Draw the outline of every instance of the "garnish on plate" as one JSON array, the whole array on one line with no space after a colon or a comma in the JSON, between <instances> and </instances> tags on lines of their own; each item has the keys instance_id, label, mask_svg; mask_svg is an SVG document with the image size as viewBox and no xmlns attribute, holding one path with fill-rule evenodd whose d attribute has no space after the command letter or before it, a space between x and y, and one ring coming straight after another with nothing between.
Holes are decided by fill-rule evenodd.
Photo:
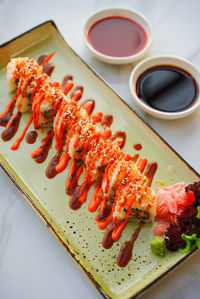
<instances>
[{"instance_id":1,"label":"garnish on plate","mask_svg":"<svg viewBox=\"0 0 200 299\"><path fill-rule=\"evenodd\" d=\"M200 182L194 182L193 184L185 185L185 183L179 183L172 186L159 189L156 195L157 203L157 209L158 225L154 229L154 234L165 235L164 239L166 244L166 248L170 251L178 251L182 253L186 253L193 249L197 247L200 248Z\"/></svg>"},{"instance_id":2,"label":"garnish on plate","mask_svg":"<svg viewBox=\"0 0 200 299\"><path fill-rule=\"evenodd\" d=\"M200 182L195 182L195 183L187 185L185 189L187 195L192 198L193 201L189 208L176 217L176 221L173 223L171 223L165 234L166 246L170 251L176 251L180 249L182 253L185 248L184 253L189 251L189 250L193 249L193 245L195 244L199 247L199 241L196 239L200 237L200 221L199 217L200 201ZM189 245L189 240L191 245Z\"/></svg>"},{"instance_id":3,"label":"garnish on plate","mask_svg":"<svg viewBox=\"0 0 200 299\"><path fill-rule=\"evenodd\" d=\"M166 248L165 240L162 238L158 236L156 237L155 237L151 243L151 249L153 253L160 256L164 256Z\"/></svg>"}]
</instances>

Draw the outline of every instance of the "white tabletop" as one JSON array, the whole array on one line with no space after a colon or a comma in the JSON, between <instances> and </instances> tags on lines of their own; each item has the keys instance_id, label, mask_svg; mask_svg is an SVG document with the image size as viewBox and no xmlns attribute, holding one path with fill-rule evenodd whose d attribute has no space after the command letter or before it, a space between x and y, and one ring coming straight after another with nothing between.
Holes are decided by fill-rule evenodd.
<instances>
[{"instance_id":1,"label":"white tabletop","mask_svg":"<svg viewBox=\"0 0 200 299\"><path fill-rule=\"evenodd\" d=\"M0 44L49 19L53 19L65 38L75 51L118 92L120 96L134 108L193 168L200 172L200 110L185 119L173 121L159 120L144 114L133 104L128 84L128 79L134 64L123 66L113 66L104 64L93 58L83 44L82 33L84 20L93 12L100 9L110 7L119 7L130 8L144 14L152 24L154 40L149 56L163 54L180 56L189 60L200 70L200 0L133 0L114 1L110 0L44 0L0 0ZM83 299L102 298L96 290L62 246L51 233L24 199L4 173L0 169L0 299L12 299L35 298L39 299L68 298L79 298ZM176 298L189 299L199 298L200 290L200 255L198 251L191 258L144 294L141 298Z\"/></svg>"}]
</instances>

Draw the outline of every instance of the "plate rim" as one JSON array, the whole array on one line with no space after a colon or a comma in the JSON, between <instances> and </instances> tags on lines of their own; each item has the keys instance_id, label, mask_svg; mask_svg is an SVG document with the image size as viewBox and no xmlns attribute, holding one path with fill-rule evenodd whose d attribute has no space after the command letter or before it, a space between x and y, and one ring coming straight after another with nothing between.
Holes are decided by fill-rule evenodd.
<instances>
[{"instance_id":1,"label":"plate rim","mask_svg":"<svg viewBox=\"0 0 200 299\"><path fill-rule=\"evenodd\" d=\"M54 20L49 19L31 28L9 40L1 44L0 45L0 49L5 47L19 38L35 30L40 27L50 24L53 27L64 42L70 49L73 53L93 74L109 88L128 109L166 145L185 165L188 168L198 177L200 178L200 174L178 153L176 151L161 135L130 106L97 72L76 53L70 45L65 39L59 30ZM107 299L111 298L103 289L99 284L94 278L92 274L84 267L75 254L71 251L69 247L61 238L50 223L36 205L31 198L12 174L0 160L0 167L6 174L22 195L34 209L45 224L48 228L76 262L83 272L89 279L103 297ZM197 251L197 248L192 251L186 254L170 267L156 278L154 279L144 287L142 288L133 295L127 298L135 298L145 292L157 282L163 278L178 266L186 260L186 259Z\"/></svg>"}]
</instances>

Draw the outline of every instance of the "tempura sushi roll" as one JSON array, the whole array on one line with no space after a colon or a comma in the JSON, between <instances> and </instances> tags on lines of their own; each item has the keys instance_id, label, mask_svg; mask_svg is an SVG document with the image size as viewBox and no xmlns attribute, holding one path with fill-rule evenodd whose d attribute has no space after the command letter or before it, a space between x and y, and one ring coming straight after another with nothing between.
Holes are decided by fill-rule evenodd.
<instances>
[{"instance_id":1,"label":"tempura sushi roll","mask_svg":"<svg viewBox=\"0 0 200 299\"><path fill-rule=\"evenodd\" d=\"M110 202L114 204L113 218L117 218L119 220L123 220L125 217L128 210L129 215L128 218L131 219L143 220L146 222L152 222L154 219L156 211L155 199L155 195L153 190L145 185L146 181L146 177L142 176L135 163L130 160L126 161L123 155L109 167L105 170L105 174L102 183L102 201L105 197Z\"/></svg>"},{"instance_id":2,"label":"tempura sushi roll","mask_svg":"<svg viewBox=\"0 0 200 299\"><path fill-rule=\"evenodd\" d=\"M101 132L99 128L98 127L87 120L80 120L74 124L70 130L68 134L66 148L66 150L71 158L74 158L78 160L81 160L83 155L83 151L89 151L90 147L91 148L92 144L95 140L96 137L97 139ZM85 150L84 149L85 146Z\"/></svg>"},{"instance_id":3,"label":"tempura sushi roll","mask_svg":"<svg viewBox=\"0 0 200 299\"><path fill-rule=\"evenodd\" d=\"M10 93L11 92L16 90L18 86L19 80L21 77L22 70L28 62L29 60L30 59L26 57L22 58L21 57L17 58L14 58L8 63L7 68L7 82L9 89Z\"/></svg>"},{"instance_id":4,"label":"tempura sushi roll","mask_svg":"<svg viewBox=\"0 0 200 299\"><path fill-rule=\"evenodd\" d=\"M18 111L23 112L31 111L32 105L32 95L35 95L38 90L41 86L49 81L49 77L43 72L43 67L41 66L35 61L26 57L22 58L14 58L8 63L7 68L7 81L10 91L13 91L17 89L17 105Z\"/></svg>"},{"instance_id":5,"label":"tempura sushi roll","mask_svg":"<svg viewBox=\"0 0 200 299\"><path fill-rule=\"evenodd\" d=\"M131 161L126 161L124 157L124 155L121 151L121 155L111 164L105 169L105 173L102 182L102 187L103 195L104 199L105 197L109 199L109 201L113 202L115 198L116 192L123 180L124 181L128 182L132 177L140 177L140 173L135 164Z\"/></svg>"},{"instance_id":6,"label":"tempura sushi roll","mask_svg":"<svg viewBox=\"0 0 200 299\"><path fill-rule=\"evenodd\" d=\"M100 176L103 176L106 167L112 160L112 158L114 163L114 158L115 158L121 154L121 150L119 146L115 145L108 141L107 142L102 138L100 137L98 143L93 145L89 151L88 152L85 159L85 170L90 176L91 181L94 182L98 180Z\"/></svg>"},{"instance_id":7,"label":"tempura sushi roll","mask_svg":"<svg viewBox=\"0 0 200 299\"><path fill-rule=\"evenodd\" d=\"M81 106L74 102L72 103L64 101L61 105L59 110L57 114L56 115L54 125L55 137L56 143L55 148L58 150L65 148L67 137L70 129L77 121L82 120L88 120L89 122L89 117L85 109L81 107Z\"/></svg>"},{"instance_id":8,"label":"tempura sushi roll","mask_svg":"<svg viewBox=\"0 0 200 299\"><path fill-rule=\"evenodd\" d=\"M39 90L34 100L32 105L33 115L34 128L37 129L40 127L53 127L53 125L54 119L59 108L62 102L65 101L66 106L67 104L66 98L64 94L59 88L57 82L52 82L54 83L47 82L49 83L44 84Z\"/></svg>"},{"instance_id":9,"label":"tempura sushi roll","mask_svg":"<svg viewBox=\"0 0 200 299\"><path fill-rule=\"evenodd\" d=\"M113 214L113 219L121 221L125 219L128 212L128 220L136 220L146 222L153 222L156 214L156 209L155 194L153 190L149 187L145 186L144 182L141 180L133 180L128 183L121 188L119 190L116 194L116 199L115 208Z\"/></svg>"}]
</instances>

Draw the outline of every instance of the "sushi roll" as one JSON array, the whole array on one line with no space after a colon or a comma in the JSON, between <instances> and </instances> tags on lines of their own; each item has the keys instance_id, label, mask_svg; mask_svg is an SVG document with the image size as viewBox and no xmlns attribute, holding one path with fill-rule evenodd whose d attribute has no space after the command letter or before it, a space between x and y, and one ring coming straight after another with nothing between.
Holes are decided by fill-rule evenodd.
<instances>
[{"instance_id":1,"label":"sushi roll","mask_svg":"<svg viewBox=\"0 0 200 299\"><path fill-rule=\"evenodd\" d=\"M146 185L146 177L141 175L142 170L131 160L131 156L122 151L126 138L125 132L120 131L116 132L113 136L107 135L98 128L97 124L102 118L102 112L97 112L90 119L94 104L91 102L87 102L88 106L86 109L77 103L82 94L83 88L78 86L72 94L70 103L66 100L66 95L73 85L72 78L67 76L61 87L58 82L50 82L48 75L44 73L44 68L32 59L26 58L13 58L7 67L7 80L10 91L16 90L17 106L19 112L33 111L28 125L33 121L35 130L41 127L48 127L53 128L50 133L55 135L55 139L56 143L55 148L62 153L64 151L60 164L58 168L58 172L62 171L68 160L72 157L72 161L66 184L66 189L70 195L75 194L81 204L86 200L90 186L95 183L96 187L88 208L92 213L100 206L96 218L99 228L105 229L111 221L115 224L112 234L113 240L117 240L129 219L146 222L153 222L156 214L155 194L153 190ZM83 169L84 177L81 185L76 185ZM53 53L43 60L45 63L52 57ZM72 186L71 181L74 176L76 183ZM65 89L64 84L67 79L68 84ZM27 125L23 132L23 136L28 127Z\"/></svg>"},{"instance_id":2,"label":"sushi roll","mask_svg":"<svg viewBox=\"0 0 200 299\"><path fill-rule=\"evenodd\" d=\"M57 114L55 118L54 127L56 144L55 147L58 151L59 150L63 148L65 149L66 142L69 131L76 122L80 120L85 120L89 121L89 117L85 109L81 107L81 106L74 102L73 103L65 101L63 101Z\"/></svg>"},{"instance_id":3,"label":"sushi roll","mask_svg":"<svg viewBox=\"0 0 200 299\"><path fill-rule=\"evenodd\" d=\"M113 219L116 221L123 221L127 216L129 220L135 220L145 222L153 222L156 214L156 209L155 194L152 188L146 186L142 177L140 178L132 179L129 183L122 186L116 191L115 205L113 213Z\"/></svg>"},{"instance_id":4,"label":"sushi roll","mask_svg":"<svg viewBox=\"0 0 200 299\"><path fill-rule=\"evenodd\" d=\"M22 70L28 62L29 60L28 56L23 58L19 57L20 58L14 58L8 63L7 68L7 82L9 89L10 92L12 92L16 90L18 86L19 80L21 78L21 74Z\"/></svg>"},{"instance_id":5,"label":"sushi roll","mask_svg":"<svg viewBox=\"0 0 200 299\"><path fill-rule=\"evenodd\" d=\"M110 163L106 169L105 168L105 173L102 182L102 186L103 196L104 198L108 198L109 201L114 202L116 192L122 181L122 180L127 181L129 180L131 176L138 177L140 176L140 173L135 164L131 161L126 161L123 153L121 150L121 154L111 165ZM124 173L126 173L126 177L124 177Z\"/></svg>"},{"instance_id":6,"label":"sushi roll","mask_svg":"<svg viewBox=\"0 0 200 299\"><path fill-rule=\"evenodd\" d=\"M43 67L41 66L35 61L26 57L24 58L18 57L20 58L14 58L8 63L7 68L7 81L9 88L10 92L17 90L17 107L19 112L30 112L32 109L32 98L41 86L49 81L49 77L43 72Z\"/></svg>"},{"instance_id":7,"label":"sushi roll","mask_svg":"<svg viewBox=\"0 0 200 299\"><path fill-rule=\"evenodd\" d=\"M81 158L86 154L86 152L91 148L93 144L93 141L95 144L97 139L98 140L101 133L100 129L95 125L93 124L88 120L83 120L81 119L75 123L70 129L70 130L68 134L66 145L66 150L71 158L74 158L78 160L85 160Z\"/></svg>"},{"instance_id":8,"label":"sushi roll","mask_svg":"<svg viewBox=\"0 0 200 299\"><path fill-rule=\"evenodd\" d=\"M89 151L88 152L85 158L85 172L87 172L90 177L91 181L93 182L98 181L99 177L103 177L106 166L115 160L122 152L119 146L111 143L112 142L105 142L105 140L104 139L100 137L98 143L93 145Z\"/></svg>"},{"instance_id":9,"label":"sushi roll","mask_svg":"<svg viewBox=\"0 0 200 299\"><path fill-rule=\"evenodd\" d=\"M32 108L33 112L33 116L34 128L37 129L40 127L53 127L54 117L55 119L56 114L58 111L60 106L63 101L64 101L66 106L67 104L66 98L64 94L59 88L57 82L48 82L41 87L33 101Z\"/></svg>"},{"instance_id":10,"label":"sushi roll","mask_svg":"<svg viewBox=\"0 0 200 299\"><path fill-rule=\"evenodd\" d=\"M129 208L129 219L135 219L142 220L146 222L153 222L156 213L155 196L154 191L150 188L145 185L146 181L146 177L142 176L135 163L131 161L125 161L123 154L119 159L114 162L111 166L106 169L102 184L103 198L107 198L108 202L115 202L114 207L113 214L113 218L117 217L119 220L123 220Z\"/></svg>"},{"instance_id":11,"label":"sushi roll","mask_svg":"<svg viewBox=\"0 0 200 299\"><path fill-rule=\"evenodd\" d=\"M153 190L149 187L145 186L144 182L142 177L140 178L136 178L131 180L127 183L122 182L118 189L116 193L114 206L113 204L111 215L110 215L108 220L113 223L113 228L111 237L113 241L117 241L119 239L122 232L129 221L136 221L141 223L148 222L146 223L153 222L156 214L156 209L155 194ZM107 225L107 223L103 224L97 222L99 227Z\"/></svg>"},{"instance_id":12,"label":"sushi roll","mask_svg":"<svg viewBox=\"0 0 200 299\"><path fill-rule=\"evenodd\" d=\"M153 222L155 217L156 212L155 195L153 190L145 185L146 177L142 176L135 164L130 160L126 160L127 156L122 153L122 155L110 165L107 166L102 182L101 189L99 189L96 201L100 204L100 208L95 218L99 228L104 230L110 222L113 222L113 227L112 238L115 242L120 237L121 233L128 221L133 221L133 220L145 222ZM106 218L101 216L108 213ZM95 209L90 208L91 211Z\"/></svg>"}]
</instances>

